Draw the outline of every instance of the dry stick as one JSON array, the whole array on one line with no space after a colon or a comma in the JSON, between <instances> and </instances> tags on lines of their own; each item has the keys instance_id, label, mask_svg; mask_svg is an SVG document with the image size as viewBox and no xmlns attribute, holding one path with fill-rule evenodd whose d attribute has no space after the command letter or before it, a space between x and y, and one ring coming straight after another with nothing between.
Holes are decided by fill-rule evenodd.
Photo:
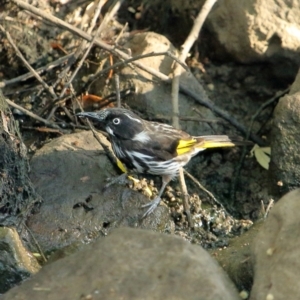
<instances>
[{"instance_id":1,"label":"dry stick","mask_svg":"<svg viewBox=\"0 0 300 300\"><path fill-rule=\"evenodd\" d=\"M65 93L72 83L75 77L79 71L83 64L86 58L90 52L94 44L95 39L103 28L102 23L98 28L93 38L81 59L78 64L75 70L67 83L66 83L59 96L60 100L65 94ZM105 2L105 0L100 0L97 6L94 17L91 23L92 27L88 29L90 30L94 27L96 23L96 19L97 19L101 11L101 9ZM80 53L81 55L81 50L86 46L87 42L83 41L76 51L76 55L77 54L79 58Z\"/></svg>"},{"instance_id":2,"label":"dry stick","mask_svg":"<svg viewBox=\"0 0 300 300\"><path fill-rule=\"evenodd\" d=\"M41 122L50 127L53 128L61 130L61 128L57 125L54 123L42 118L35 114L20 106L8 99L6 99L7 103L11 106L21 111L28 116L32 118L37 120L37 121Z\"/></svg>"},{"instance_id":3,"label":"dry stick","mask_svg":"<svg viewBox=\"0 0 300 300\"><path fill-rule=\"evenodd\" d=\"M123 35L128 26L128 25L127 21L124 26L122 28L120 32L115 40L115 44L118 44L118 42Z\"/></svg>"},{"instance_id":4,"label":"dry stick","mask_svg":"<svg viewBox=\"0 0 300 300\"><path fill-rule=\"evenodd\" d=\"M91 82L98 78L103 74L104 74L113 69L115 69L121 66L126 65L132 62L145 58L157 56L161 56L163 55L168 56L174 60L179 64L187 71L189 72L189 68L183 63L174 55L170 52L169 51L166 51L162 52L153 52L136 56L135 57L131 57L128 59L121 61L118 62L113 65L106 68L96 73L89 76L87 82L84 87L85 89L89 84L90 86ZM155 74L149 73L153 75ZM170 80L171 79L167 80L170 81Z\"/></svg>"},{"instance_id":5,"label":"dry stick","mask_svg":"<svg viewBox=\"0 0 300 300\"><path fill-rule=\"evenodd\" d=\"M247 132L246 128L235 119L226 112L222 110L213 104L205 93L200 93L194 92L182 85L179 85L180 91L190 96L199 103L204 106L207 107L220 116L226 120L234 126L240 131L245 134ZM14 3L20 7L48 21L53 23L58 26L64 28L86 40L91 41L93 37L79 29L49 14L44 12L25 2L20 0L10 0ZM138 61L134 61L133 64L139 68L162 80L166 82L170 82L170 78L166 75L150 67L149 67ZM120 50L115 48L98 39L96 39L94 44L122 58L128 60L133 58ZM254 134L253 133L250 135L252 140L260 145L264 145L264 141Z\"/></svg>"},{"instance_id":6,"label":"dry stick","mask_svg":"<svg viewBox=\"0 0 300 300\"><path fill-rule=\"evenodd\" d=\"M45 263L47 262L47 259L39 243L35 237L35 236L30 229L25 223L24 226L30 235L33 240L33 241L37 248L42 258Z\"/></svg>"},{"instance_id":7,"label":"dry stick","mask_svg":"<svg viewBox=\"0 0 300 300\"><path fill-rule=\"evenodd\" d=\"M251 123L248 130L246 138L249 139L253 124L255 120L258 116L266 107L270 105L279 98L283 96L284 95L289 92L290 88L288 88L280 92L277 92L275 96L271 98L261 105L252 117L251 119Z\"/></svg>"},{"instance_id":8,"label":"dry stick","mask_svg":"<svg viewBox=\"0 0 300 300\"><path fill-rule=\"evenodd\" d=\"M289 92L290 88L288 88L280 92L277 92L276 95L265 102L259 107L255 113L251 118L251 122L247 132L246 136L247 141L251 135L252 128L255 120L259 115L266 107L270 105L279 98ZM238 166L236 167L235 176L232 182L230 190L231 198L232 199L236 198L235 197L235 192L238 181L240 177L240 174L244 160L248 151L246 147L244 147L243 150Z\"/></svg>"},{"instance_id":9,"label":"dry stick","mask_svg":"<svg viewBox=\"0 0 300 300\"><path fill-rule=\"evenodd\" d=\"M120 108L121 108L121 102L120 91L119 76L120 75L116 74L114 75L115 83L116 93L117 103L117 107Z\"/></svg>"},{"instance_id":10,"label":"dry stick","mask_svg":"<svg viewBox=\"0 0 300 300\"><path fill-rule=\"evenodd\" d=\"M270 199L270 200L267 207L265 211L264 218L265 219L266 219L268 215L271 208L273 207L274 203L274 199Z\"/></svg>"},{"instance_id":11,"label":"dry stick","mask_svg":"<svg viewBox=\"0 0 300 300\"><path fill-rule=\"evenodd\" d=\"M0 25L0 28L1 30L6 36L11 45L14 49L16 53L25 65L36 78L50 94L53 98L54 99L58 98L54 92L53 88L47 85L36 71L32 68L13 41L9 33Z\"/></svg>"},{"instance_id":12,"label":"dry stick","mask_svg":"<svg viewBox=\"0 0 300 300\"><path fill-rule=\"evenodd\" d=\"M89 119L86 119L86 121L90 130L94 133L93 134L94 137L102 147L104 150L107 156L113 165L116 166L117 164L117 160L116 158L108 146L102 142L93 126L92 125ZM75 100L76 99L78 106L82 112L84 111L80 102L76 96ZM103 134L102 134L103 136L105 135Z\"/></svg>"},{"instance_id":13,"label":"dry stick","mask_svg":"<svg viewBox=\"0 0 300 300\"><path fill-rule=\"evenodd\" d=\"M204 106L208 108L216 114L218 115L238 129L239 131L245 135L247 135L248 131L248 130L245 126L240 123L232 116L225 111L216 106L215 104L208 99L208 97L201 98L196 92L190 90L183 86L180 86L180 91L187 95L192 97L197 102ZM251 140L252 140L259 145L265 145L265 141L255 134L251 132L250 136Z\"/></svg>"},{"instance_id":14,"label":"dry stick","mask_svg":"<svg viewBox=\"0 0 300 300\"><path fill-rule=\"evenodd\" d=\"M209 195L213 200L215 202L226 212L228 213L226 209L223 205L223 204L218 201L213 194L202 185L201 184L195 177L188 172L189 171L184 170L184 174L188 176L198 187Z\"/></svg>"},{"instance_id":15,"label":"dry stick","mask_svg":"<svg viewBox=\"0 0 300 300\"><path fill-rule=\"evenodd\" d=\"M35 72L39 74L39 75L47 71L51 70L56 67L59 66L70 57L74 54L72 53L71 53L56 60L46 65L35 70ZM9 80L5 80L1 82L0 83L0 88L2 88L9 85L17 83L21 81L25 81L35 76L31 73L33 72L29 72L27 73L19 76Z\"/></svg>"},{"instance_id":16,"label":"dry stick","mask_svg":"<svg viewBox=\"0 0 300 300\"><path fill-rule=\"evenodd\" d=\"M74 54L69 60L67 65L65 68L58 77L58 79L55 84L55 87L61 80L61 79L65 77L69 71L72 65L79 57L86 46L87 42L86 40L83 40L77 49ZM104 4L104 0L100 0L96 8L94 16L91 22L91 25L87 32L90 35L96 24L96 21L99 15L100 15L101 9ZM62 99L66 91L81 67L85 58L81 60L79 64L73 73L73 75L69 81L69 82L64 85L64 87L61 92L60 95L59 99ZM87 56L93 44L93 42L98 35L99 31L99 27L95 36L94 36L86 53Z\"/></svg>"},{"instance_id":17,"label":"dry stick","mask_svg":"<svg viewBox=\"0 0 300 300\"><path fill-rule=\"evenodd\" d=\"M206 17L214 4L217 0L207 0L204 4L196 19L191 31L181 48L179 59L181 62L185 62L187 56L190 49L198 37L200 31ZM172 112L173 126L178 129L180 128L179 121L179 88L180 76L182 72L181 66L175 63L175 68L173 73L172 90L172 106L173 110ZM183 196L183 203L184 209L187 215L188 222L190 227L193 228L193 222L190 211L189 202L189 197L184 177L183 168L180 168L179 172L179 176L181 189Z\"/></svg>"},{"instance_id":18,"label":"dry stick","mask_svg":"<svg viewBox=\"0 0 300 300\"><path fill-rule=\"evenodd\" d=\"M75 34L88 41L90 41L94 38L92 36L77 28L37 8L23 1L19 0L10 0L15 4L24 9L29 11L34 14L41 17L41 18L49 21L60 27L67 29L74 34ZM100 39L96 39L94 44L124 59L130 59L131 57L120 50L115 48L115 47L107 44ZM136 61L134 64L143 70L165 81L169 80L168 76L152 68L147 66L140 62Z\"/></svg>"}]
</instances>

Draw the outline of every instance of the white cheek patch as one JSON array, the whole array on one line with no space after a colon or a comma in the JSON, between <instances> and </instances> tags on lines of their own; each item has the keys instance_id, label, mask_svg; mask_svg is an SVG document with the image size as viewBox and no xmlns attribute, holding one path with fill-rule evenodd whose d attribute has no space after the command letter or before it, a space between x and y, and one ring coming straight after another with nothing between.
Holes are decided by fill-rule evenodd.
<instances>
[{"instance_id":1,"label":"white cheek patch","mask_svg":"<svg viewBox=\"0 0 300 300\"><path fill-rule=\"evenodd\" d=\"M139 133L134 136L132 140L135 141L141 142L142 143L147 142L151 140L149 135L144 131L143 131Z\"/></svg>"},{"instance_id":2,"label":"white cheek patch","mask_svg":"<svg viewBox=\"0 0 300 300\"><path fill-rule=\"evenodd\" d=\"M108 134L110 134L110 135L114 136L114 133L112 129L108 126L105 127L107 128L105 128Z\"/></svg>"}]
</instances>

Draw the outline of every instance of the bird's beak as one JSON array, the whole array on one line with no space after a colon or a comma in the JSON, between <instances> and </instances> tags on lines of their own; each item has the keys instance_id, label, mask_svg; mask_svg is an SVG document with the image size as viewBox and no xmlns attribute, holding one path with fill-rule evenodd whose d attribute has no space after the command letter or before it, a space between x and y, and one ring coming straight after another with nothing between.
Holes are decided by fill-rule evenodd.
<instances>
[{"instance_id":1,"label":"bird's beak","mask_svg":"<svg viewBox=\"0 0 300 300\"><path fill-rule=\"evenodd\" d=\"M92 120L95 120L100 122L103 121L96 112L79 112L81 113L77 113L76 115L81 118L88 118Z\"/></svg>"}]
</instances>

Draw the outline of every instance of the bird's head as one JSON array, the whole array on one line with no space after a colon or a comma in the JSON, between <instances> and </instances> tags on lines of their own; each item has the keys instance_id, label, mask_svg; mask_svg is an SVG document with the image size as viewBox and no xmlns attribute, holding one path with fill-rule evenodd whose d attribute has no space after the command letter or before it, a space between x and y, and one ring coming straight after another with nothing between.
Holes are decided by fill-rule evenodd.
<instances>
[{"instance_id":1,"label":"bird's head","mask_svg":"<svg viewBox=\"0 0 300 300\"><path fill-rule=\"evenodd\" d=\"M87 118L93 120L96 124L105 129L108 134L113 137L114 136L123 139L133 139L137 134L141 133L144 129L143 120L138 116L129 110L125 109L117 108L109 108L94 112L81 112L76 115L82 118Z\"/></svg>"}]
</instances>

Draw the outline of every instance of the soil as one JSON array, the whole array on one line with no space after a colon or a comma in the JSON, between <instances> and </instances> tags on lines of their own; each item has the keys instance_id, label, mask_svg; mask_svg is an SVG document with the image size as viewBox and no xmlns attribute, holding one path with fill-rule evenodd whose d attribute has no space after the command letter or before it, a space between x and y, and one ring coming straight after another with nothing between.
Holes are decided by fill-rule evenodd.
<instances>
[{"instance_id":1,"label":"soil","mask_svg":"<svg viewBox=\"0 0 300 300\"><path fill-rule=\"evenodd\" d=\"M225 240L216 239L213 235L224 236L228 232L228 228L236 227L236 232L240 233L252 223L246 221L238 222L237 219L254 221L262 216L262 206L266 207L271 199L268 190L268 173L249 154L240 162L242 149L234 150L208 151L192 160L186 169L193 175L210 191L217 196L218 202L221 202L229 214L205 192L198 189L192 181L188 180L188 184L192 205L192 213L196 219L199 212L198 205L214 204L206 213L200 217L197 225L210 233L206 233L206 242L203 241L203 232L199 230L196 234L191 234L181 207L171 209L176 225L176 232L183 237L208 247L219 246L226 244ZM203 85L212 101L244 124L249 124L260 106L288 86L289 82L283 82L273 75L271 67L267 64L258 64L244 65L231 61L221 62L211 58L206 48L202 43L206 39L205 30L199 43L193 50L188 63L193 73ZM65 132L72 132L72 127L62 108L59 108L53 113L63 130L48 129L30 118L14 107L13 112L15 118L19 121L23 137L31 155L45 143ZM31 79L25 83L21 82L4 89L5 95L27 109L31 110L40 115L49 101L48 96L39 96L39 103L35 101L37 86L35 81ZM170 33L174 29L167 31L165 25L159 28L157 22L153 28L151 20L134 19L130 13L120 13L120 20L129 22L130 30L152 30L167 35L175 45L181 45L183 35L179 35L176 41L176 35ZM272 112L278 100L274 99L273 103L267 107L255 118L252 129L254 133L265 139L267 146L271 124ZM7 80L25 72L20 62L16 59L15 66L10 65L10 60L0 60L6 66L2 68L3 77ZM53 38L50 25L44 25L43 31L47 33L43 37L43 42L47 41L49 45ZM57 57L61 53L53 49L35 64L37 68L42 61L47 61L48 57ZM56 80L56 72L49 72L45 77L49 84ZM168 201L175 194L178 198L177 183L173 183L174 193L171 189L171 197L165 196ZM232 126L224 121L224 129L228 128L228 132L232 132ZM68 100L64 107L72 114ZM150 15L162 13L164 10L153 11ZM85 93L77 85L77 94ZM169 17L178 19L178 15L172 15L169 10ZM124 6L129 6L129 1L125 1ZM96 55L98 50L94 50L92 55ZM12 55L7 51L6 55ZM219 225L222 219L223 224ZM63 36L68 39L68 35Z\"/></svg>"}]
</instances>

